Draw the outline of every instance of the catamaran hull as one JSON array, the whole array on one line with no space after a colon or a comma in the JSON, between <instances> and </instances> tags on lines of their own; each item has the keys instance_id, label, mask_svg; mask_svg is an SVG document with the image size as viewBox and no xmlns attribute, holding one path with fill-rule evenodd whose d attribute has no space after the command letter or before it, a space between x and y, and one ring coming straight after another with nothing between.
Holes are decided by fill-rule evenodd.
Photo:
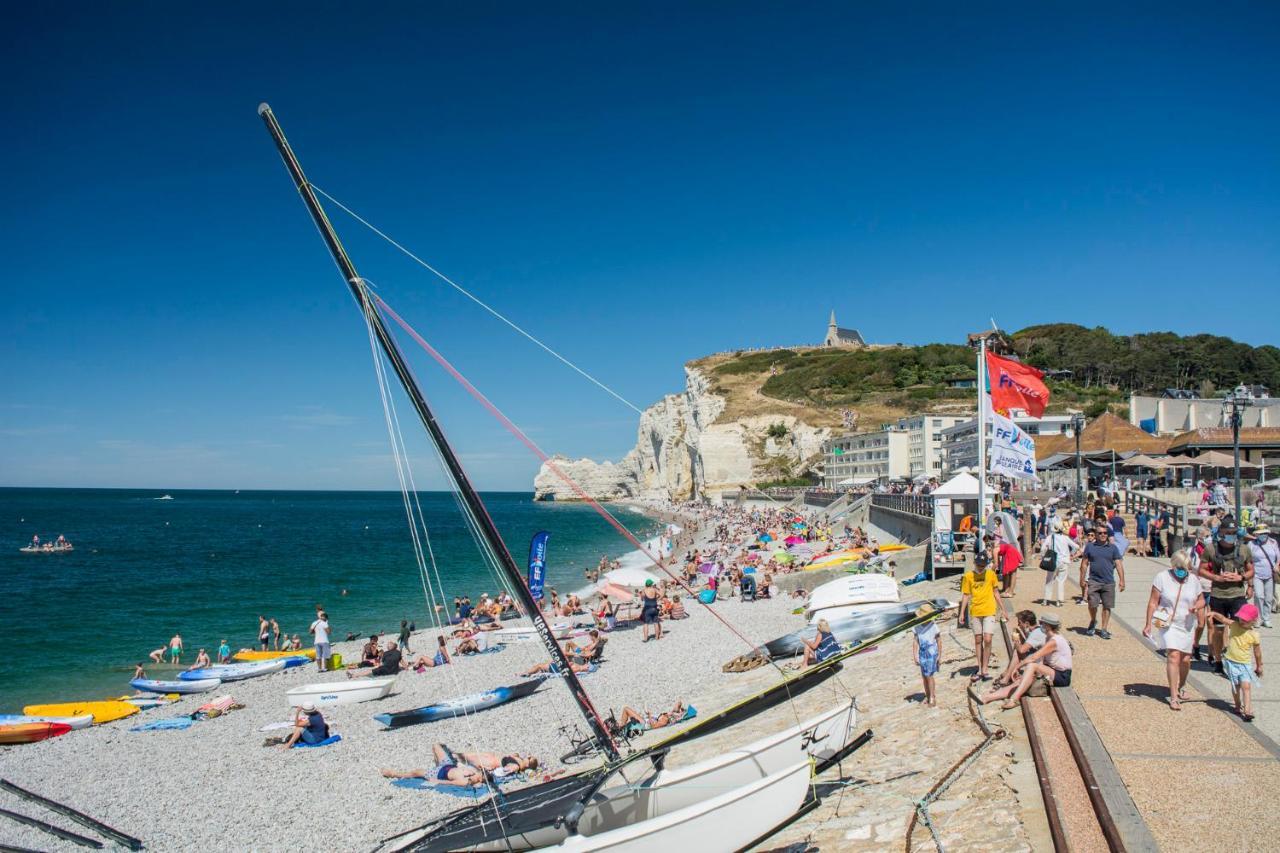
<instances>
[{"instance_id":1,"label":"catamaran hull","mask_svg":"<svg viewBox=\"0 0 1280 853\"><path fill-rule=\"evenodd\" d=\"M828 620L836 641L843 646L863 642L890 632L915 618L915 611L927 603L940 611L945 610L953 605L945 599L934 599L928 602L921 600L909 602L838 620ZM816 637L816 626L807 627L775 639L765 644L762 650L769 658L775 660L797 656L803 653L805 641Z\"/></svg>"},{"instance_id":2,"label":"catamaran hull","mask_svg":"<svg viewBox=\"0 0 1280 853\"><path fill-rule=\"evenodd\" d=\"M756 780L753 784L732 790L654 819L629 824L608 832L589 836L573 835L553 849L563 851L613 851L617 853L668 853L673 850L718 851L738 850L773 831L799 811L810 791L812 762L806 760L774 774Z\"/></svg>"},{"instance_id":3,"label":"catamaran hull","mask_svg":"<svg viewBox=\"0 0 1280 853\"><path fill-rule=\"evenodd\" d=\"M857 718L854 702L825 712L790 728L688 767L661 771L641 784L639 775L632 782L601 790L587 806L579 822L579 835L590 838L610 833L641 823L669 816L731 791L743 789L792 766L798 761L811 759L822 761L831 758L854 740ZM547 827L508 839L512 850L542 849L569 842L565 828ZM472 849L488 851L508 850L507 841ZM704 850L737 849L715 842ZM747 837L747 841L759 836L762 832ZM598 849L573 847L565 849Z\"/></svg>"}]
</instances>

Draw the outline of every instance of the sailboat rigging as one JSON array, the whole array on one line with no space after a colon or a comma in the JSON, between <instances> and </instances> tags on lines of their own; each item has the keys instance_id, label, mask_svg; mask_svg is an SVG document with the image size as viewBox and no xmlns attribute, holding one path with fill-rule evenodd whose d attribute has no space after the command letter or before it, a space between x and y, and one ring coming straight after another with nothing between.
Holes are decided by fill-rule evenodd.
<instances>
[{"instance_id":1,"label":"sailboat rigging","mask_svg":"<svg viewBox=\"0 0 1280 853\"><path fill-rule=\"evenodd\" d=\"M789 677L723 710L708 715L673 736L624 757L573 670L484 505L445 436L383 318L385 312L415 335L370 289L347 254L268 104L258 110L310 215L365 318L371 337L397 376L436 449L478 535L528 616L567 686L607 763L602 766L506 793L495 791L491 799L386 839L396 851L505 850L555 847L568 850L622 849L652 851L669 847L676 826L700 826L702 846L738 848L767 835L814 801L811 776L866 741L855 736L856 704L851 699L810 719L782 731L673 771L664 767L669 753L690 741L718 732L799 696L835 675L850 651ZM893 627L877 638L885 638L918 622L918 618Z\"/></svg>"},{"instance_id":2,"label":"sailboat rigging","mask_svg":"<svg viewBox=\"0 0 1280 853\"><path fill-rule=\"evenodd\" d=\"M400 381L447 469L449 476L478 525L480 532L493 552L544 644L563 675L573 697L602 750L613 760L621 758L614 740L571 667L500 535L483 502L473 487L391 335L373 305L366 282L358 273L317 198L269 105L264 103L259 105L258 111L335 263L372 328L379 344Z\"/></svg>"}]
</instances>

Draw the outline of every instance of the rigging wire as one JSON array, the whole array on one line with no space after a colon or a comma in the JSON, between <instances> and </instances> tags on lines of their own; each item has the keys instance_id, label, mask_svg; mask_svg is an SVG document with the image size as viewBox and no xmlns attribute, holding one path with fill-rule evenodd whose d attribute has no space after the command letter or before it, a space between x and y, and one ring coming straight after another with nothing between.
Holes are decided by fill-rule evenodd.
<instances>
[{"instance_id":1,"label":"rigging wire","mask_svg":"<svg viewBox=\"0 0 1280 853\"><path fill-rule=\"evenodd\" d=\"M445 595L434 553L430 543L429 531L422 513L417 491L394 405L394 396L390 391L383 354L378 348L373 329L371 301L366 301L367 309L363 312L386 424L401 490L401 495L410 529L415 557L428 607L428 616L438 631L442 630L440 611L436 609L435 590ZM498 824L506 835L505 826L498 801L500 793L499 786L486 774L482 774ZM474 711L463 710L463 723L475 741ZM434 587L428 573L422 546L424 539L436 581ZM449 674L460 696L462 689L460 675L449 666ZM419 523L423 535L419 538ZM414 508L418 514L415 520Z\"/></svg>"},{"instance_id":2,"label":"rigging wire","mask_svg":"<svg viewBox=\"0 0 1280 853\"><path fill-rule=\"evenodd\" d=\"M308 182L310 187L392 246L497 319L599 388L638 414L644 414L641 408L488 304L337 199L315 184ZM774 498L751 483L747 487L775 505L780 505ZM682 435L679 440L695 452L697 447Z\"/></svg>"},{"instance_id":3,"label":"rigging wire","mask_svg":"<svg viewBox=\"0 0 1280 853\"><path fill-rule=\"evenodd\" d=\"M650 560L659 569L695 600L697 596L684 580L668 569L658 557L605 507L589 496L579 484L560 469L542 449L413 328L383 300L376 294L371 294L371 298L382 312L404 329L417 344L421 347L519 440L582 498L598 514ZM732 633L753 649L757 646L710 606L704 604L705 609ZM777 662L769 661L773 666L785 676Z\"/></svg>"}]
</instances>

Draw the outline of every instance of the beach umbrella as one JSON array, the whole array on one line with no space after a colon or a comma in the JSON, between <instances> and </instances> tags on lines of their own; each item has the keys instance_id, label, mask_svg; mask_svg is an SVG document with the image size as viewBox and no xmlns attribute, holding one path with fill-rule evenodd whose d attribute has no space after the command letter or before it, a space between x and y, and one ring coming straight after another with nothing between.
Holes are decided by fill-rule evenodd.
<instances>
[{"instance_id":1,"label":"beach umbrella","mask_svg":"<svg viewBox=\"0 0 1280 853\"><path fill-rule=\"evenodd\" d=\"M655 584L661 580L657 575L637 566L625 566L607 573L603 576L604 580L622 587L644 587L647 581L652 580Z\"/></svg>"},{"instance_id":2,"label":"beach umbrella","mask_svg":"<svg viewBox=\"0 0 1280 853\"><path fill-rule=\"evenodd\" d=\"M758 536L759 541L767 543L772 541L773 537L768 533L763 533Z\"/></svg>"},{"instance_id":3,"label":"beach umbrella","mask_svg":"<svg viewBox=\"0 0 1280 853\"><path fill-rule=\"evenodd\" d=\"M619 585L607 582L601 582L596 589L596 593L620 603L626 603L631 601L633 597L631 590Z\"/></svg>"},{"instance_id":4,"label":"beach umbrella","mask_svg":"<svg viewBox=\"0 0 1280 853\"><path fill-rule=\"evenodd\" d=\"M782 553L778 553L773 556L773 559L780 564L789 564L793 562L795 558L790 554L784 552Z\"/></svg>"},{"instance_id":5,"label":"beach umbrella","mask_svg":"<svg viewBox=\"0 0 1280 853\"><path fill-rule=\"evenodd\" d=\"M718 571L718 565L715 563L703 563L698 568L698 572L702 574L716 574Z\"/></svg>"},{"instance_id":6,"label":"beach umbrella","mask_svg":"<svg viewBox=\"0 0 1280 853\"><path fill-rule=\"evenodd\" d=\"M787 537L784 542L788 545L794 545L804 543L807 541L803 536L793 535Z\"/></svg>"}]
</instances>

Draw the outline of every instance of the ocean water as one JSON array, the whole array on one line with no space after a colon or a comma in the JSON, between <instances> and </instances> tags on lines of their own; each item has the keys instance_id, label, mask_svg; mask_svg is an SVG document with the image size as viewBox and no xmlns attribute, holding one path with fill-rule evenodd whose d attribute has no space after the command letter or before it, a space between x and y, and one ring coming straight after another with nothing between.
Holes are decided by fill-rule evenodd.
<instances>
[{"instance_id":1,"label":"ocean water","mask_svg":"<svg viewBox=\"0 0 1280 853\"><path fill-rule=\"evenodd\" d=\"M305 643L317 602L326 606L336 639L383 630L395 633L402 618L415 621L420 629L431 625L399 492L172 491L172 500L157 500L163 492L134 490L0 489L0 627L6 636L0 652L0 713L20 712L22 704L100 698L127 693L133 665L178 632L184 637L187 665L202 646L213 656L222 637L235 649L254 645L259 614L276 618L285 632L301 634ZM548 584L564 591L584 586L584 572L605 555L627 554L631 546L586 505L535 503L527 493L489 493L482 496L518 565L526 565L529 540L538 530L549 530ZM450 493L423 493L420 499L447 597L497 591L496 582L479 555ZM63 534L76 545L73 553L20 554L35 533L44 541ZM636 534L651 535L659 524L624 507L614 512ZM148 666L148 675L168 679L173 671Z\"/></svg>"}]
</instances>

